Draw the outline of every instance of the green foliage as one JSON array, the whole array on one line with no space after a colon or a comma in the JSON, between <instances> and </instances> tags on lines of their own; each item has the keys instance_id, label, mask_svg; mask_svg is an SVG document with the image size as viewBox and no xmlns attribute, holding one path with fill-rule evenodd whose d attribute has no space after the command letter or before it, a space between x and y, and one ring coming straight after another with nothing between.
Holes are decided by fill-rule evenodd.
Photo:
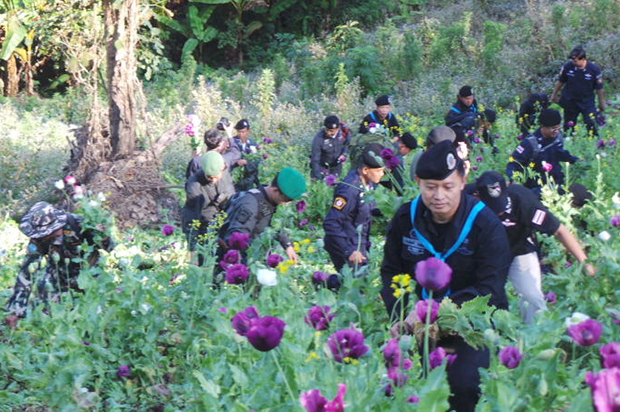
<instances>
[{"instance_id":1,"label":"green foliage","mask_svg":"<svg viewBox=\"0 0 620 412\"><path fill-rule=\"evenodd\" d=\"M467 47L470 41L468 37L469 33L471 17L471 13L465 13L462 21L455 22L449 26L440 28L438 35L433 40L430 47L429 58L431 64L437 64L442 61L451 57L451 55L461 52L467 52Z\"/></svg>"},{"instance_id":2,"label":"green foliage","mask_svg":"<svg viewBox=\"0 0 620 412\"><path fill-rule=\"evenodd\" d=\"M502 48L504 38L503 37L506 27L504 24L491 21L485 21L484 26L484 48L482 54L487 70L491 71L493 70L497 70L499 60L498 55Z\"/></svg>"}]
</instances>

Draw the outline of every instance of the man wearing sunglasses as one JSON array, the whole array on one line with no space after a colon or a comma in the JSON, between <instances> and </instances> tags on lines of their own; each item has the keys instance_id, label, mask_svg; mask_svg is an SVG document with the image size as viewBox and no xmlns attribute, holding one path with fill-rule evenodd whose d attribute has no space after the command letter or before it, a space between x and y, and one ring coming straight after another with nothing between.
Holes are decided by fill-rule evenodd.
<instances>
[{"instance_id":1,"label":"man wearing sunglasses","mask_svg":"<svg viewBox=\"0 0 620 412\"><path fill-rule=\"evenodd\" d=\"M594 135L598 135L597 124L597 111L595 105L595 90L598 97L598 110L602 113L605 107L603 91L602 73L596 65L586 59L586 51L581 47L576 47L569 54L569 61L562 67L551 98L551 102L558 102L564 109L564 131L572 129L580 113L586 125L588 132ZM558 100L558 93L562 90L561 96Z\"/></svg>"}]
</instances>

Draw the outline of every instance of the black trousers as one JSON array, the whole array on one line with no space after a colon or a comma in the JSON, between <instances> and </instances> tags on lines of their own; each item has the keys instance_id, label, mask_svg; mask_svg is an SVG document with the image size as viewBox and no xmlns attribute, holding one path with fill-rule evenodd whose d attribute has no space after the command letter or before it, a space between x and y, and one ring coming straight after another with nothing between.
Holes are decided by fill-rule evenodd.
<instances>
[{"instance_id":1,"label":"black trousers","mask_svg":"<svg viewBox=\"0 0 620 412\"><path fill-rule=\"evenodd\" d=\"M593 133L593 135L598 136L598 129L596 120L597 112L594 101L579 102L575 102L567 100L563 100L560 105L564 108L564 131L572 133L573 127L568 126L569 121L575 124L580 113L588 131Z\"/></svg>"},{"instance_id":2,"label":"black trousers","mask_svg":"<svg viewBox=\"0 0 620 412\"><path fill-rule=\"evenodd\" d=\"M457 357L452 365L448 366L447 370L448 380L451 390L452 395L449 400L451 409L460 412L474 411L480 395L480 375L477 368L488 368L490 361L490 353L487 347L478 350L470 346L459 336L442 338L437 345L443 347L449 352L456 353Z\"/></svg>"}]
</instances>

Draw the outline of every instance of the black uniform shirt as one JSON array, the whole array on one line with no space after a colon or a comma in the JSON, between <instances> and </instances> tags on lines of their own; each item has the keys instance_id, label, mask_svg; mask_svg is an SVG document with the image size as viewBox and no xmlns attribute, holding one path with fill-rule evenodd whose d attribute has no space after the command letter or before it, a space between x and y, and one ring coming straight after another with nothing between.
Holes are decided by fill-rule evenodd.
<instances>
[{"instance_id":1,"label":"black uniform shirt","mask_svg":"<svg viewBox=\"0 0 620 412\"><path fill-rule=\"evenodd\" d=\"M594 99L594 91L603 88L601 70L595 64L588 61L584 69L578 69L575 64L569 61L561 69L558 81L565 84L562 94L562 100L582 101Z\"/></svg>"},{"instance_id":2,"label":"black uniform shirt","mask_svg":"<svg viewBox=\"0 0 620 412\"><path fill-rule=\"evenodd\" d=\"M359 130L359 134L364 134L369 133L369 124L374 123L387 129L391 132L391 136L400 136L400 127L395 115L389 112L387 117L381 121L379 118L378 112L375 109L374 111L365 116L360 125Z\"/></svg>"},{"instance_id":3,"label":"black uniform shirt","mask_svg":"<svg viewBox=\"0 0 620 412\"><path fill-rule=\"evenodd\" d=\"M452 105L445 117L445 122L446 126L452 127L456 123L460 122L463 123L463 120L467 118L472 118L476 116L478 112L478 105L476 100L474 99L473 103L468 107L459 100ZM473 121L472 124L473 127Z\"/></svg>"},{"instance_id":4,"label":"black uniform shirt","mask_svg":"<svg viewBox=\"0 0 620 412\"><path fill-rule=\"evenodd\" d=\"M459 248L445 260L453 271L449 287L451 292L449 296L455 303L460 304L479 296L491 295L490 304L503 309L508 307L505 286L510 259L509 248L505 230L496 215L488 208L484 207L477 216L469 233ZM394 291L391 287L392 279L395 275L407 273L415 279L415 264L432 256L412 230L410 215L411 201L399 209L388 226L381 272L383 287L381 292L388 314L392 315L397 300L393 295ZM463 193L455 216L448 225L437 225L432 222L432 214L419 199L415 215L416 229L441 253L445 253L456 241L470 212L479 200ZM439 237L444 237L444 245L439 245L437 241ZM421 287L417 285L416 292L421 298ZM408 300L405 295L405 307ZM394 313L400 313L397 307Z\"/></svg>"},{"instance_id":5,"label":"black uniform shirt","mask_svg":"<svg viewBox=\"0 0 620 412\"><path fill-rule=\"evenodd\" d=\"M325 217L323 225L326 237L326 242L332 242L336 248L342 251L345 256L350 256L358 247L358 236L356 228L362 224L361 252L365 255L367 254L371 221L371 211L375 205L365 199L365 189L357 170L352 170L335 189L334 194L334 201L332 206Z\"/></svg>"},{"instance_id":6,"label":"black uniform shirt","mask_svg":"<svg viewBox=\"0 0 620 412\"><path fill-rule=\"evenodd\" d=\"M330 138L325 134L325 130L321 129L313 138L311 153L311 177L315 179L322 179L321 171L324 169L328 169L337 166L339 157L346 154L348 150L349 141L348 137L343 135L342 130L339 130L334 137Z\"/></svg>"}]
</instances>

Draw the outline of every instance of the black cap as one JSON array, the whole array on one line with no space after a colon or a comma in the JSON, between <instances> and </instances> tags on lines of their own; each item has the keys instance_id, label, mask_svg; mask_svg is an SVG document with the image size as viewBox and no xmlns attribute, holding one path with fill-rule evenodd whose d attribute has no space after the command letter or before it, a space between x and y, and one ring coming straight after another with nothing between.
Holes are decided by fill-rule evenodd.
<instances>
[{"instance_id":1,"label":"black cap","mask_svg":"<svg viewBox=\"0 0 620 412\"><path fill-rule=\"evenodd\" d=\"M388 95L381 95L383 96L379 96L375 101L376 106L378 106L391 105L390 100Z\"/></svg>"},{"instance_id":2,"label":"black cap","mask_svg":"<svg viewBox=\"0 0 620 412\"><path fill-rule=\"evenodd\" d=\"M489 109L485 109L483 112L484 118L487 122L492 123L494 123L496 120L496 112L493 110Z\"/></svg>"},{"instance_id":3,"label":"black cap","mask_svg":"<svg viewBox=\"0 0 620 412\"><path fill-rule=\"evenodd\" d=\"M508 194L505 179L500 173L493 171L487 171L476 179L476 187L479 197L484 204L492 210L496 215L506 211L506 208L508 204Z\"/></svg>"},{"instance_id":4,"label":"black cap","mask_svg":"<svg viewBox=\"0 0 620 412\"><path fill-rule=\"evenodd\" d=\"M384 166L381 159L381 152L384 148L381 144L377 143L368 143L364 148L361 158L361 165L370 168L380 168Z\"/></svg>"},{"instance_id":5,"label":"black cap","mask_svg":"<svg viewBox=\"0 0 620 412\"><path fill-rule=\"evenodd\" d=\"M462 87L461 87L458 94L460 95L458 96L465 98L473 95L472 88L472 87L467 85Z\"/></svg>"},{"instance_id":6,"label":"black cap","mask_svg":"<svg viewBox=\"0 0 620 412\"><path fill-rule=\"evenodd\" d=\"M245 129L250 127L250 125L247 119L242 119L238 121L234 128L237 130Z\"/></svg>"},{"instance_id":7,"label":"black cap","mask_svg":"<svg viewBox=\"0 0 620 412\"><path fill-rule=\"evenodd\" d=\"M573 198L573 204L578 207L581 207L585 205L586 201L590 200L593 196L591 192L589 192L587 188L581 184L577 183L573 183L569 188L569 190L572 194Z\"/></svg>"},{"instance_id":8,"label":"black cap","mask_svg":"<svg viewBox=\"0 0 620 412\"><path fill-rule=\"evenodd\" d=\"M445 140L436 144L422 154L417 164L416 171L416 175L421 179L443 180L450 176L457 168L462 161L457 154L455 147L450 141Z\"/></svg>"},{"instance_id":9,"label":"black cap","mask_svg":"<svg viewBox=\"0 0 620 412\"><path fill-rule=\"evenodd\" d=\"M325 128L330 129L335 129L339 127L340 125L340 121L338 117L334 115L328 115L324 120L324 124Z\"/></svg>"},{"instance_id":10,"label":"black cap","mask_svg":"<svg viewBox=\"0 0 620 412\"><path fill-rule=\"evenodd\" d=\"M541 126L551 127L556 126L561 124L562 120L561 114L556 110L548 108L541 110L539 117L539 122Z\"/></svg>"},{"instance_id":11,"label":"black cap","mask_svg":"<svg viewBox=\"0 0 620 412\"><path fill-rule=\"evenodd\" d=\"M412 150L416 148L417 148L417 141L409 132L405 132L401 137L400 135L400 140L407 148Z\"/></svg>"},{"instance_id":12,"label":"black cap","mask_svg":"<svg viewBox=\"0 0 620 412\"><path fill-rule=\"evenodd\" d=\"M426 141L426 146L431 146L446 140L453 142L456 140L457 136L453 129L447 126L438 126L431 130L427 136Z\"/></svg>"}]
</instances>

